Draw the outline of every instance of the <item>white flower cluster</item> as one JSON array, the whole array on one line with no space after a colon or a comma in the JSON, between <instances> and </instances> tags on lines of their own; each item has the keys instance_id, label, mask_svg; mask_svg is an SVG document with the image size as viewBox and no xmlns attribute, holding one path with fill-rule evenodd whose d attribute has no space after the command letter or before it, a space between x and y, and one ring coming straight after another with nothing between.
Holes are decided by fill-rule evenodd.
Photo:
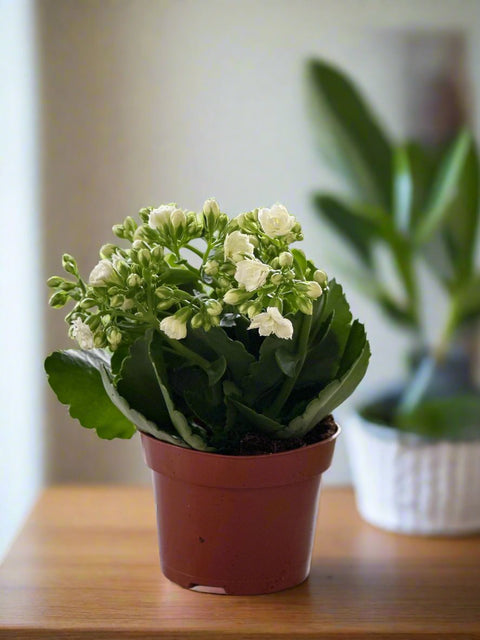
<instances>
[{"instance_id":1,"label":"white flower cluster","mask_svg":"<svg viewBox=\"0 0 480 640\"><path fill-rule=\"evenodd\" d=\"M116 236L131 243L129 249L106 243L100 250L100 260L91 271L87 283L81 279L74 257L64 254L63 268L77 279L75 283L56 276L49 279L49 286L56 290L50 300L52 306L59 308L72 298L77 304L66 318L70 325L70 334L83 349L107 347L114 351L122 341L128 342L138 334L138 326L159 328L170 339L181 340L188 336L188 328L208 330L212 327L221 326L224 316L242 315L250 320L249 329L257 329L261 336L273 335L287 340L292 338L294 329L290 317L298 312L312 314L312 300L320 297L327 283L326 274L317 270L300 251L290 249L290 244L303 238L300 225L282 204L277 203L268 208L260 208L229 219L213 197L205 201L201 213L184 210L173 204L149 207L139 211L140 225L130 216L112 228ZM195 260L190 263L184 251L196 253Z\"/></svg>"}]
</instances>

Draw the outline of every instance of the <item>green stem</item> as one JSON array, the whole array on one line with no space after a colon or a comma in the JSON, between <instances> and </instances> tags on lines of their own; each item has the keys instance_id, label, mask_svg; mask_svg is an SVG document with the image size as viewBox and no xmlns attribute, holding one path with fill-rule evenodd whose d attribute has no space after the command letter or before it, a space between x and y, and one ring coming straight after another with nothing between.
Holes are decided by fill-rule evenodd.
<instances>
[{"instance_id":1,"label":"green stem","mask_svg":"<svg viewBox=\"0 0 480 640\"><path fill-rule=\"evenodd\" d=\"M210 367L210 362L191 350L179 341L171 338L163 334L162 336L173 350L180 355L184 357L192 362L196 364L203 369L206 369Z\"/></svg>"},{"instance_id":2,"label":"green stem","mask_svg":"<svg viewBox=\"0 0 480 640\"><path fill-rule=\"evenodd\" d=\"M453 336L457 327L458 321L458 305L457 298L454 297L451 303L445 326L438 343L434 349L434 360L439 363L445 359Z\"/></svg>"},{"instance_id":3,"label":"green stem","mask_svg":"<svg viewBox=\"0 0 480 640\"><path fill-rule=\"evenodd\" d=\"M205 254L195 247L189 244L187 244L183 246L185 247L185 248L191 251L201 258L203 259Z\"/></svg>"},{"instance_id":4,"label":"green stem","mask_svg":"<svg viewBox=\"0 0 480 640\"><path fill-rule=\"evenodd\" d=\"M298 352L300 357L295 370L295 374L291 377L286 377L278 395L269 409L264 412L269 417L274 418L278 416L294 387L305 362L312 323L312 315L304 315L301 327L298 345Z\"/></svg>"}]
</instances>

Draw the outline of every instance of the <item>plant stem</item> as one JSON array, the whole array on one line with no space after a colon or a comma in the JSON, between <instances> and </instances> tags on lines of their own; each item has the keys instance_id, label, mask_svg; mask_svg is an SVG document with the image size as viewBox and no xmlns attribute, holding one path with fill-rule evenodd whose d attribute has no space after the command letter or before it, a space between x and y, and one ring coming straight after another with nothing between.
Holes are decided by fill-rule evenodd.
<instances>
[{"instance_id":1,"label":"plant stem","mask_svg":"<svg viewBox=\"0 0 480 640\"><path fill-rule=\"evenodd\" d=\"M441 363L445 358L447 353L454 333L457 327L458 319L458 305L456 297L453 297L450 307L445 326L438 343L434 349L433 354L434 358L437 363Z\"/></svg>"},{"instance_id":2,"label":"plant stem","mask_svg":"<svg viewBox=\"0 0 480 640\"><path fill-rule=\"evenodd\" d=\"M264 412L269 417L274 418L280 413L283 407L295 385L299 375L303 367L305 361L312 322L312 315L304 315L300 332L298 347L299 358L295 370L295 374L291 377L286 377L279 393L277 397L269 409Z\"/></svg>"},{"instance_id":3,"label":"plant stem","mask_svg":"<svg viewBox=\"0 0 480 640\"><path fill-rule=\"evenodd\" d=\"M196 364L203 369L206 369L210 367L210 362L191 350L179 341L174 339L168 338L165 334L164 338L172 349L185 358Z\"/></svg>"},{"instance_id":4,"label":"plant stem","mask_svg":"<svg viewBox=\"0 0 480 640\"><path fill-rule=\"evenodd\" d=\"M191 251L201 258L203 259L205 254L195 247L189 244L187 244L183 246L185 247L185 248Z\"/></svg>"}]
</instances>

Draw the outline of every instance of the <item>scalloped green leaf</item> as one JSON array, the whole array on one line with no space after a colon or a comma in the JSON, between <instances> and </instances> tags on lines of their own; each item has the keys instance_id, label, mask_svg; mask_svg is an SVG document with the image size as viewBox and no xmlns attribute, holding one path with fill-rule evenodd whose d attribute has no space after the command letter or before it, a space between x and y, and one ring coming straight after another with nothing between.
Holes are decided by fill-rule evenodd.
<instances>
[{"instance_id":1,"label":"scalloped green leaf","mask_svg":"<svg viewBox=\"0 0 480 640\"><path fill-rule=\"evenodd\" d=\"M208 446L204 439L197 433L194 432L185 415L176 408L166 384L165 365L163 357L163 350L162 339L156 331L152 337L149 348L149 352L151 360L171 421L181 438L192 448L202 451L213 451L214 449Z\"/></svg>"},{"instance_id":2,"label":"scalloped green leaf","mask_svg":"<svg viewBox=\"0 0 480 640\"><path fill-rule=\"evenodd\" d=\"M106 439L120 438L127 439L132 437L136 431L133 420L127 418L111 400L104 386L102 379L102 371L110 366L109 360L105 353L99 349L92 350L70 350L53 352L45 361L45 369L47 373L49 383L61 403L68 406L71 417L77 419L86 428L95 429L99 437Z\"/></svg>"},{"instance_id":3,"label":"scalloped green leaf","mask_svg":"<svg viewBox=\"0 0 480 640\"><path fill-rule=\"evenodd\" d=\"M356 320L352 325L349 337L339 369L337 378L332 381L319 393L317 397L308 404L303 414L293 419L286 428L276 434L278 438L300 437L304 435L351 395L365 375L370 357L370 350L363 325Z\"/></svg>"},{"instance_id":4,"label":"scalloped green leaf","mask_svg":"<svg viewBox=\"0 0 480 640\"><path fill-rule=\"evenodd\" d=\"M159 428L155 423L149 420L141 413L130 407L128 403L118 392L114 384L110 373L106 367L102 367L100 372L104 388L111 401L119 410L122 414L133 422L140 431L147 433L160 440L184 447L189 447L181 438L176 435Z\"/></svg>"},{"instance_id":5,"label":"scalloped green leaf","mask_svg":"<svg viewBox=\"0 0 480 640\"><path fill-rule=\"evenodd\" d=\"M266 416L266 415L258 413L253 409L245 405L231 396L229 400L243 417L251 424L255 426L260 431L267 434L275 434L285 428L285 426L273 419Z\"/></svg>"},{"instance_id":6,"label":"scalloped green leaf","mask_svg":"<svg viewBox=\"0 0 480 640\"><path fill-rule=\"evenodd\" d=\"M119 393L128 403L130 407L141 412L149 420L165 431L169 431L173 429L165 402L157 381L156 375L149 356L148 346L152 335L149 333L145 336L140 338L132 344L122 360L120 369L115 380L116 387Z\"/></svg>"}]
</instances>

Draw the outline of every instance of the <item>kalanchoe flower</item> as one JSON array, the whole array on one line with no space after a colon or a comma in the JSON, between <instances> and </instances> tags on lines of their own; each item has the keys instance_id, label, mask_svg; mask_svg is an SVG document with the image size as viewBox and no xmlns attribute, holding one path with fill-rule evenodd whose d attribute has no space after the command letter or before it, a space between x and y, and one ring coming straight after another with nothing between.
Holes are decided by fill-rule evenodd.
<instances>
[{"instance_id":1,"label":"kalanchoe flower","mask_svg":"<svg viewBox=\"0 0 480 640\"><path fill-rule=\"evenodd\" d=\"M162 205L155 209L150 212L148 220L148 224L151 228L156 229L161 229L168 225L171 221L173 224L173 217L176 212L179 211L185 216L184 212L180 210L178 208L176 205Z\"/></svg>"},{"instance_id":2,"label":"kalanchoe flower","mask_svg":"<svg viewBox=\"0 0 480 640\"><path fill-rule=\"evenodd\" d=\"M94 344L94 337L92 332L89 326L79 318L73 320L71 327L71 334L72 338L76 339L81 349L93 349L95 345Z\"/></svg>"},{"instance_id":3,"label":"kalanchoe flower","mask_svg":"<svg viewBox=\"0 0 480 640\"><path fill-rule=\"evenodd\" d=\"M224 244L224 252L225 260L231 260L236 263L242 260L246 257L254 255L254 246L250 241L249 236L239 231L234 231L226 236Z\"/></svg>"},{"instance_id":4,"label":"kalanchoe flower","mask_svg":"<svg viewBox=\"0 0 480 640\"><path fill-rule=\"evenodd\" d=\"M245 287L246 291L251 292L260 288L265 284L270 268L269 266L256 259L249 260L242 260L238 262L235 274L235 278L239 284Z\"/></svg>"},{"instance_id":5,"label":"kalanchoe flower","mask_svg":"<svg viewBox=\"0 0 480 640\"><path fill-rule=\"evenodd\" d=\"M312 281L307 283L308 287L307 290L307 294L310 298L315 299L321 296L323 292L323 291L320 285L316 281Z\"/></svg>"},{"instance_id":6,"label":"kalanchoe flower","mask_svg":"<svg viewBox=\"0 0 480 640\"><path fill-rule=\"evenodd\" d=\"M179 319L174 316L169 317L165 318L160 322L160 329L170 338L178 340L185 338L187 334L187 330L186 323Z\"/></svg>"},{"instance_id":7,"label":"kalanchoe flower","mask_svg":"<svg viewBox=\"0 0 480 640\"><path fill-rule=\"evenodd\" d=\"M180 340L186 337L187 333L187 328L186 324L192 313L192 309L185 307L178 311L172 316L163 319L160 323L160 328L170 339Z\"/></svg>"},{"instance_id":8,"label":"kalanchoe flower","mask_svg":"<svg viewBox=\"0 0 480 640\"><path fill-rule=\"evenodd\" d=\"M258 329L261 336L267 336L274 334L278 337L284 339L291 339L293 335L293 326L290 320L284 317L276 307L267 307L266 312L261 313L253 317L252 321L248 328L249 329Z\"/></svg>"},{"instance_id":9,"label":"kalanchoe flower","mask_svg":"<svg viewBox=\"0 0 480 640\"><path fill-rule=\"evenodd\" d=\"M258 218L263 230L269 237L279 237L284 236L289 233L296 222L295 217L289 214L286 208L280 204L275 204L270 208L263 208L258 211Z\"/></svg>"},{"instance_id":10,"label":"kalanchoe flower","mask_svg":"<svg viewBox=\"0 0 480 640\"><path fill-rule=\"evenodd\" d=\"M107 286L108 284L118 282L118 277L115 271L112 263L108 260L102 259L93 269L90 274L89 279L89 284L94 287L101 286Z\"/></svg>"},{"instance_id":11,"label":"kalanchoe flower","mask_svg":"<svg viewBox=\"0 0 480 640\"><path fill-rule=\"evenodd\" d=\"M215 217L217 217L220 213L220 209L218 203L215 198L210 198L205 201L205 202L203 206L203 212L206 216L211 215Z\"/></svg>"}]
</instances>

